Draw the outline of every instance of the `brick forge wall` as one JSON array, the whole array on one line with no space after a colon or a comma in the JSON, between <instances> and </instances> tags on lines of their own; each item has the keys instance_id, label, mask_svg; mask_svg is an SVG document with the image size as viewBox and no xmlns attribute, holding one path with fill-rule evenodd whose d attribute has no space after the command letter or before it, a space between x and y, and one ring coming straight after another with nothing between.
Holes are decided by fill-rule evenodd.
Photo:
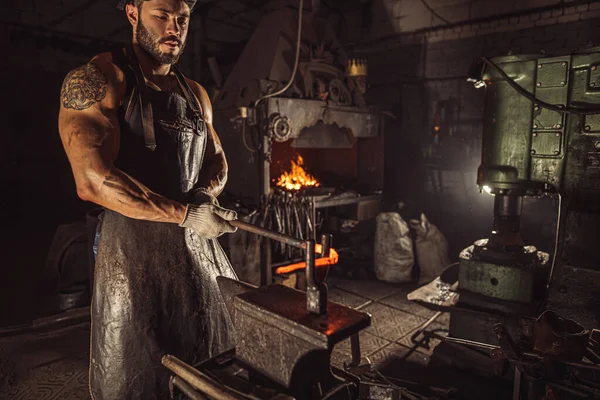
<instances>
[{"instance_id":1,"label":"brick forge wall","mask_svg":"<svg viewBox=\"0 0 600 400\"><path fill-rule=\"evenodd\" d=\"M526 12L518 16L510 16L471 23L467 22L447 28L432 29L424 33L429 44L477 37L483 37L502 33L510 35L515 32L529 36L536 45L535 50L539 52L543 45L557 46L558 50L562 46L571 48L584 45L598 36L594 34L597 24L592 21L600 18L600 1L590 3L563 7L550 10ZM514 44L518 46L527 46L527 41ZM550 27L542 33L536 29ZM563 29L571 34L561 33ZM583 30L578 30L577 27L583 27ZM580 21L579 25L572 24ZM420 33L414 33L415 37Z\"/></svg>"},{"instance_id":2,"label":"brick forge wall","mask_svg":"<svg viewBox=\"0 0 600 400\"><path fill-rule=\"evenodd\" d=\"M504 55L529 53L564 54L591 44L600 44L600 2L512 17L405 34L386 41L372 44L371 49L362 51L368 54L371 86L370 99L395 114L396 118L386 126L386 174L385 191L388 204L401 200L418 205L449 239L451 258L457 259L459 251L479 238L488 237L493 221L492 213L493 197L479 193L476 185L476 172L480 159L484 90L477 90L465 79L472 61L481 56L491 57ZM524 200L522 231L525 241L549 253L553 250L556 203L552 198ZM453 110L452 136L445 137L442 143L441 158L434 166L424 158L421 150L430 142L436 105L440 100L450 103Z\"/></svg>"}]
</instances>

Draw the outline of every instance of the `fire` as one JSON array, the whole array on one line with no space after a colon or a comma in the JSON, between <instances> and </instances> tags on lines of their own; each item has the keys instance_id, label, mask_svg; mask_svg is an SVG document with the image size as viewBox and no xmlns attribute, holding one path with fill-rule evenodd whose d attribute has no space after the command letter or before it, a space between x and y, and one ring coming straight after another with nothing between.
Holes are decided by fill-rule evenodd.
<instances>
[{"instance_id":1,"label":"fire","mask_svg":"<svg viewBox=\"0 0 600 400\"><path fill-rule=\"evenodd\" d=\"M304 162L302 157L299 154L296 161L291 161L291 172L284 172L278 179L276 186L291 190L299 190L305 187L317 187L321 185L316 179L305 171L303 167Z\"/></svg>"}]
</instances>

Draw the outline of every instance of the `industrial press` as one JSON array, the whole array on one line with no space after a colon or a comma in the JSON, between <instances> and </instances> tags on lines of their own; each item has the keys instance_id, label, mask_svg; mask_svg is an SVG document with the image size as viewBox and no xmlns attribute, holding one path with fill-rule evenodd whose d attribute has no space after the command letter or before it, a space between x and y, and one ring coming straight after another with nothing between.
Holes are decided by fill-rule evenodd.
<instances>
[{"instance_id":1,"label":"industrial press","mask_svg":"<svg viewBox=\"0 0 600 400\"><path fill-rule=\"evenodd\" d=\"M451 335L489 343L493 323L501 321L516 329L516 319L496 318L495 315L512 316L536 316L547 308L569 316L590 328L599 326L600 316L596 294L600 279L600 257L593 247L600 242L600 96L600 52L595 48L562 56L530 55L500 57L492 59L483 58L475 63L470 78L477 87L485 87L482 161L478 170L477 183L482 190L494 196L494 223L490 238L479 240L461 252L458 277L460 292L459 306L466 309L491 310L489 317L481 330L472 330L469 320L476 317L480 327L483 320L468 313L454 312L450 327ZM555 249L550 254L539 251L533 246L525 245L520 233L520 221L523 197L553 195L557 197ZM548 215L548 223L552 224L554 216Z\"/></svg>"}]
</instances>

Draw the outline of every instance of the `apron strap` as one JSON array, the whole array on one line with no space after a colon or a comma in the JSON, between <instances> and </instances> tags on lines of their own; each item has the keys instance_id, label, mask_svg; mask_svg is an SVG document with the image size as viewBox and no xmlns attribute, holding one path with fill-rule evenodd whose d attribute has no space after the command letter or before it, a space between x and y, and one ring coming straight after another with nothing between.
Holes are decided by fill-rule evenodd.
<instances>
[{"instance_id":1,"label":"apron strap","mask_svg":"<svg viewBox=\"0 0 600 400\"><path fill-rule=\"evenodd\" d=\"M135 83L136 79L134 75L133 71L127 58L123 47L119 46L111 51L114 63L124 72L126 81L126 90L123 103L123 108L125 111L124 117L126 121L130 121L134 107L132 106L135 104L133 100L137 100L138 93L137 86Z\"/></svg>"},{"instance_id":2,"label":"apron strap","mask_svg":"<svg viewBox=\"0 0 600 400\"><path fill-rule=\"evenodd\" d=\"M173 66L173 71L178 80L183 92L185 98L192 109L192 110L197 117L204 117L203 113L203 109L196 96L195 96L193 91L187 82L184 76L177 67Z\"/></svg>"},{"instance_id":3,"label":"apron strap","mask_svg":"<svg viewBox=\"0 0 600 400\"><path fill-rule=\"evenodd\" d=\"M140 104L142 126L144 135L145 145L150 151L154 151L157 147L154 126L153 110L149 98L147 85L142 71L134 51L132 45L127 45L127 56L135 77L136 79L138 91L137 90L139 104Z\"/></svg>"}]
</instances>

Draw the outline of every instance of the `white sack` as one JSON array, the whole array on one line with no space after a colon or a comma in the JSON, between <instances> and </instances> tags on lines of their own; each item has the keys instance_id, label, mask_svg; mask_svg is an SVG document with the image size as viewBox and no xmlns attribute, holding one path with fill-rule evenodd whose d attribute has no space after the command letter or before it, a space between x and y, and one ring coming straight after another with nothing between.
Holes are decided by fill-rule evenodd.
<instances>
[{"instance_id":1,"label":"white sack","mask_svg":"<svg viewBox=\"0 0 600 400\"><path fill-rule=\"evenodd\" d=\"M387 282L394 283L402 283L411 281L414 264L413 242L410 235L410 230L408 225L398 213L390 212L378 214L376 221L376 228L374 250L374 268L377 279Z\"/></svg>"},{"instance_id":2,"label":"white sack","mask_svg":"<svg viewBox=\"0 0 600 400\"><path fill-rule=\"evenodd\" d=\"M415 242L417 262L420 269L419 283L425 283L429 282L441 274L450 263L448 255L448 244L446 239L436 226L430 223L424 214L421 214L421 220L410 220L409 223L412 228L416 230L416 240Z\"/></svg>"}]
</instances>

